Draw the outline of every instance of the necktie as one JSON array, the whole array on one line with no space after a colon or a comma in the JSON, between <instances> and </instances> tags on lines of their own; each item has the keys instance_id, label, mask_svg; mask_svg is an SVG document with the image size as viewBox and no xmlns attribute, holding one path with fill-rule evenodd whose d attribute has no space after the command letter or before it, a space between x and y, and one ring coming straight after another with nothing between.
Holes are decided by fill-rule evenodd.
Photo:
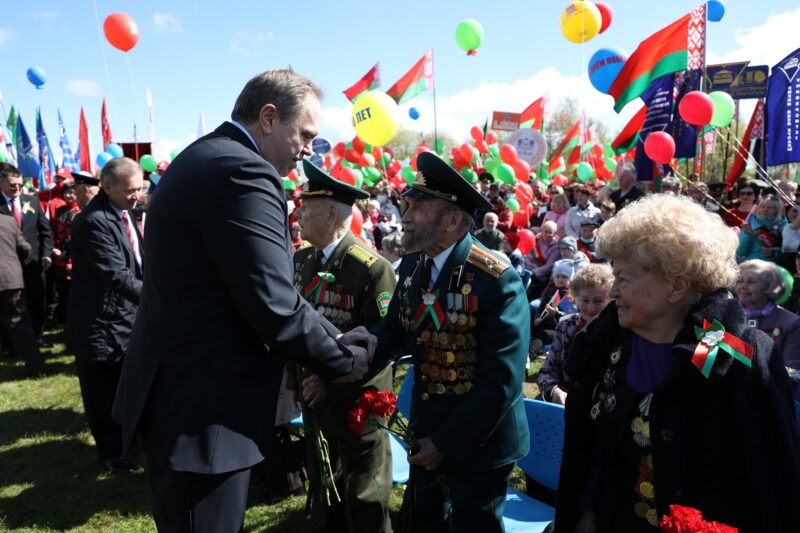
<instances>
[{"instance_id":1,"label":"necktie","mask_svg":"<svg viewBox=\"0 0 800 533\"><path fill-rule=\"evenodd\" d=\"M17 207L17 201L18 200L14 199L11 202L12 210L11 208L12 214L13 216L16 221L19 228L21 229L22 227L22 217L20 212L18 208Z\"/></svg>"},{"instance_id":2,"label":"necktie","mask_svg":"<svg viewBox=\"0 0 800 533\"><path fill-rule=\"evenodd\" d=\"M122 219L129 242L134 255L136 255L136 248L134 238L135 238L132 231L127 212L123 210Z\"/></svg>"},{"instance_id":3,"label":"necktie","mask_svg":"<svg viewBox=\"0 0 800 533\"><path fill-rule=\"evenodd\" d=\"M323 250L320 249L315 251L315 260L316 270L318 271L322 271L324 267L324 254Z\"/></svg>"},{"instance_id":4,"label":"necktie","mask_svg":"<svg viewBox=\"0 0 800 533\"><path fill-rule=\"evenodd\" d=\"M434 263L433 258L427 258L425 264L425 268L422 275L422 288L427 291L430 287L433 263Z\"/></svg>"}]
</instances>

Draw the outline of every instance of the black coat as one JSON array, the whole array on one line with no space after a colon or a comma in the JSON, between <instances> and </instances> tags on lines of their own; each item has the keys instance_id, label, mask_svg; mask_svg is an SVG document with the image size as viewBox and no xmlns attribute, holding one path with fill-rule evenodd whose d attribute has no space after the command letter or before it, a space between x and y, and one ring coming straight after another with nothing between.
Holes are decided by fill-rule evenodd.
<instances>
[{"instance_id":1,"label":"black coat","mask_svg":"<svg viewBox=\"0 0 800 533\"><path fill-rule=\"evenodd\" d=\"M36 196L21 194L20 199L22 222L22 234L31 247L31 253L24 259L24 266L33 263L37 263L44 257L50 257L53 248L52 235L50 224L40 206L39 200ZM4 197L0 193L0 214L12 216Z\"/></svg>"},{"instance_id":2,"label":"black coat","mask_svg":"<svg viewBox=\"0 0 800 533\"><path fill-rule=\"evenodd\" d=\"M142 269L137 263L123 223L111 205L105 193L101 190L74 219L72 227L70 251L73 263L72 276L65 328L69 350L79 358L96 361L117 360L123 356L127 347L138 306L142 284ZM139 250L143 246L139 240Z\"/></svg>"},{"instance_id":3,"label":"black coat","mask_svg":"<svg viewBox=\"0 0 800 533\"><path fill-rule=\"evenodd\" d=\"M674 364L669 374L653 393L650 416L656 507L660 518L672 503L698 508L707 520L715 520L738 528L743 533L800 532L800 519L794 506L800 501L800 437L794 416L794 400L782 358L767 335L753 328L747 328L739 303L721 291L706 297L691 310L673 345ZM622 347L622 366L630 350L632 333L618 325L616 305L612 303L574 339L565 370L575 381L570 388L566 405L565 441L558 495L555 531L571 533L580 513L579 507L599 428L590 418L596 384L600 383L609 364L609 355L617 345ZM751 369L721 351L708 379L690 362L698 342L693 327L702 325L703 319L720 321L728 332L750 344L755 350ZM612 426L618 423L620 438L632 438L621 412L619 417L597 417Z\"/></svg>"},{"instance_id":4,"label":"black coat","mask_svg":"<svg viewBox=\"0 0 800 533\"><path fill-rule=\"evenodd\" d=\"M352 369L352 353L333 338L339 331L309 306L292 285L291 241L287 224L288 212L280 175L260 156L247 136L232 123L226 123L182 151L162 177L148 207L145 242L148 260L140 306L114 405L114 417L122 423L126 448L138 431L149 461L174 470L213 474L246 468L263 460L272 441L277 396L286 359L298 360L326 379L348 374Z\"/></svg>"}]
</instances>

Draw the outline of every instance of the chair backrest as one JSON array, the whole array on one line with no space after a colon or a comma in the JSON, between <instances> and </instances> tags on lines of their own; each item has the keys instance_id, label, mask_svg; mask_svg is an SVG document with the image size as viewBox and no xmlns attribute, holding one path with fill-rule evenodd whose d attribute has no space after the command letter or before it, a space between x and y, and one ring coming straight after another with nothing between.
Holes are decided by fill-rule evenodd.
<instances>
[{"instance_id":1,"label":"chair backrest","mask_svg":"<svg viewBox=\"0 0 800 533\"><path fill-rule=\"evenodd\" d=\"M524 403L530 432L531 446L529 454L518 462L518 466L528 475L541 484L556 491L558 484L562 455L564 436L564 406L525 398Z\"/></svg>"},{"instance_id":2,"label":"chair backrest","mask_svg":"<svg viewBox=\"0 0 800 533\"><path fill-rule=\"evenodd\" d=\"M398 395L396 406L398 411L407 419L410 419L412 398L412 393L414 382L414 369L413 365L409 365Z\"/></svg>"}]
</instances>

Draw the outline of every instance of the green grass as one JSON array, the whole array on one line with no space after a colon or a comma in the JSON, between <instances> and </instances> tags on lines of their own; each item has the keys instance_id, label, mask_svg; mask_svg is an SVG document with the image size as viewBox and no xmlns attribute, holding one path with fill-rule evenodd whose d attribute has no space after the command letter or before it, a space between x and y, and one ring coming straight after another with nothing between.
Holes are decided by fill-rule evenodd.
<instances>
[{"instance_id":1,"label":"green grass","mask_svg":"<svg viewBox=\"0 0 800 533\"><path fill-rule=\"evenodd\" d=\"M60 331L47 337L56 347L45 351L49 376L37 379L25 377L21 360L0 359L0 531L31 532L97 532L134 533L155 532L143 468L137 468L131 475L115 475L104 472L99 465L91 435L86 424L73 357L66 353ZM305 530L305 496L294 496L273 505L265 505L265 490L255 473L245 520L245 532L294 533ZM542 362L534 362L525 384L525 394L530 398L536 396L535 374ZM395 486L389 506L395 521L402 499L403 486ZM511 480L517 488L523 481L518 468ZM140 463L138 456L133 458L134 462Z\"/></svg>"}]
</instances>

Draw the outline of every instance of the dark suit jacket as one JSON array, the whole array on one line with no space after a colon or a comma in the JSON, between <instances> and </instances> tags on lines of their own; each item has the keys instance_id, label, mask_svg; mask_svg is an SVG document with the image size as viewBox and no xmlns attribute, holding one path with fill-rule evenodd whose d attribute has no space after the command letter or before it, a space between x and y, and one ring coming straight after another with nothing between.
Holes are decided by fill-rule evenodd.
<instances>
[{"instance_id":1,"label":"dark suit jacket","mask_svg":"<svg viewBox=\"0 0 800 533\"><path fill-rule=\"evenodd\" d=\"M50 257L53 248L51 227L41 208L38 198L36 196L21 194L20 200L22 215L22 232L25 239L31 246L31 253L26 257L24 264L38 263L42 257ZM4 196L0 193L0 214L12 216Z\"/></svg>"},{"instance_id":2,"label":"dark suit jacket","mask_svg":"<svg viewBox=\"0 0 800 533\"><path fill-rule=\"evenodd\" d=\"M263 460L272 439L277 397L285 359L298 360L329 380L352 371L352 353L333 338L339 331L307 304L292 285L291 241L287 225L287 210L281 177L259 154L246 134L228 122L182 151L166 171L148 207L145 243L148 260L140 307L125 362L114 408L114 417L122 423L126 447L138 431L150 460L174 470L213 474L246 468Z\"/></svg>"},{"instance_id":3,"label":"dark suit jacket","mask_svg":"<svg viewBox=\"0 0 800 533\"><path fill-rule=\"evenodd\" d=\"M31 251L30 245L26 242L13 217L6 217L0 216L0 291L24 288L24 283L21 262Z\"/></svg>"},{"instance_id":4,"label":"dark suit jacket","mask_svg":"<svg viewBox=\"0 0 800 533\"><path fill-rule=\"evenodd\" d=\"M71 352L85 360L117 360L123 356L127 347L138 306L142 284L142 268L136 263L134 253L126 234L124 225L110 203L105 193L101 190L74 219L72 227L71 254L73 265L66 324L67 343ZM136 230L137 239L141 238Z\"/></svg>"}]
</instances>

